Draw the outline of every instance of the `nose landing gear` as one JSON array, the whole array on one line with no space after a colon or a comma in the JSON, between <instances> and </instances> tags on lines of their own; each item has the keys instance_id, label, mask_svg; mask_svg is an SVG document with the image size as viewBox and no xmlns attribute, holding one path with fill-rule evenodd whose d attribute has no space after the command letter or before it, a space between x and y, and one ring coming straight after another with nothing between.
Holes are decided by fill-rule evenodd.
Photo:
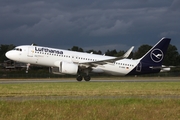
<instances>
[{"instance_id":1,"label":"nose landing gear","mask_svg":"<svg viewBox=\"0 0 180 120\"><path fill-rule=\"evenodd\" d=\"M30 64L28 63L26 67L26 73L28 73L29 68Z\"/></svg>"}]
</instances>

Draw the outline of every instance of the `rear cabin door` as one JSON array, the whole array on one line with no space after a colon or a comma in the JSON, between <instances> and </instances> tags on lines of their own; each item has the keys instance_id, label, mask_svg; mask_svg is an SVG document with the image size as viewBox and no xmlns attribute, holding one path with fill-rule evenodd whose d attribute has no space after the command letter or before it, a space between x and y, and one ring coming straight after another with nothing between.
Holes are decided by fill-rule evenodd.
<instances>
[{"instance_id":1,"label":"rear cabin door","mask_svg":"<svg viewBox=\"0 0 180 120\"><path fill-rule=\"evenodd\" d=\"M142 63L140 61L136 68L137 73L138 72L141 72L142 67Z\"/></svg>"}]
</instances>

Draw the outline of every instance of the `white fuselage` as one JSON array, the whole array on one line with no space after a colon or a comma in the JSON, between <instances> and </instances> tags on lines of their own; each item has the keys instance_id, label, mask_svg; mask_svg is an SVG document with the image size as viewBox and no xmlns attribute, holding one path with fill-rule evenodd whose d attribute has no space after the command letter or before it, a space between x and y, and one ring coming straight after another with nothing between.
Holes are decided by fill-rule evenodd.
<instances>
[{"instance_id":1,"label":"white fuselage","mask_svg":"<svg viewBox=\"0 0 180 120\"><path fill-rule=\"evenodd\" d=\"M106 56L102 55L98 55L89 53L76 52L67 50L57 49L47 47L37 46L23 45L15 48L15 49L8 52L6 54L7 57L15 61L24 62L22 63L27 63L44 66L54 67L58 67L58 65L56 63L59 61L67 62L77 64L92 62L105 60L115 58L115 57ZM94 67L92 67L92 72L103 72L108 73L114 75L125 75L127 74L137 66L139 62L139 60L123 59L121 60L119 60L113 63L109 63L101 65L98 65Z\"/></svg>"}]
</instances>

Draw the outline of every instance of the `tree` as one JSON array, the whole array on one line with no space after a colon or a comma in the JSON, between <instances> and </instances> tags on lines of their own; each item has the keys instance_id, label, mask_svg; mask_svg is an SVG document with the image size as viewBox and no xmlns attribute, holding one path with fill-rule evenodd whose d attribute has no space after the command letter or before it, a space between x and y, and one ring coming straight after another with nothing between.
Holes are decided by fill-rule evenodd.
<instances>
[{"instance_id":1,"label":"tree","mask_svg":"<svg viewBox=\"0 0 180 120\"><path fill-rule=\"evenodd\" d=\"M114 55L114 56L119 57L124 55L125 53L126 52L121 50Z\"/></svg>"},{"instance_id":2,"label":"tree","mask_svg":"<svg viewBox=\"0 0 180 120\"><path fill-rule=\"evenodd\" d=\"M143 45L141 46L140 46L136 52L134 54L134 58L137 59L141 57L147 53L152 47L152 46L147 45Z\"/></svg>"},{"instance_id":3,"label":"tree","mask_svg":"<svg viewBox=\"0 0 180 120\"><path fill-rule=\"evenodd\" d=\"M104 55L110 56L114 56L118 53L117 52L114 48L114 50L110 50L112 51L108 50L104 53L106 54Z\"/></svg>"},{"instance_id":4,"label":"tree","mask_svg":"<svg viewBox=\"0 0 180 120\"><path fill-rule=\"evenodd\" d=\"M74 51L83 52L85 51L83 49L78 47L79 46L73 46L70 50Z\"/></svg>"},{"instance_id":5,"label":"tree","mask_svg":"<svg viewBox=\"0 0 180 120\"><path fill-rule=\"evenodd\" d=\"M101 56L102 52L100 50L98 51L93 50L89 50L85 52L90 53L92 52L94 54L100 54Z\"/></svg>"},{"instance_id":6,"label":"tree","mask_svg":"<svg viewBox=\"0 0 180 120\"><path fill-rule=\"evenodd\" d=\"M166 54L163 62L164 65L174 65L175 66L180 65L179 60L180 62L180 56L177 50L176 46L170 44L169 46Z\"/></svg>"},{"instance_id":7,"label":"tree","mask_svg":"<svg viewBox=\"0 0 180 120\"><path fill-rule=\"evenodd\" d=\"M7 57L6 59L5 53L10 50L14 48L15 46L11 44L12 45L0 45L0 61L1 63L8 59Z\"/></svg>"}]
</instances>

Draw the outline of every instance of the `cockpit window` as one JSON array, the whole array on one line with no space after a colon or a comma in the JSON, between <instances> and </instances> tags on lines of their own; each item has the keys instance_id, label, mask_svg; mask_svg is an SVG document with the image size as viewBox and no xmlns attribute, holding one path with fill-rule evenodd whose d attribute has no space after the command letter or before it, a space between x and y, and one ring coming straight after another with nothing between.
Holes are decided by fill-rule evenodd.
<instances>
[{"instance_id":1,"label":"cockpit window","mask_svg":"<svg viewBox=\"0 0 180 120\"><path fill-rule=\"evenodd\" d=\"M14 50L18 51L22 51L22 49L20 48L14 48Z\"/></svg>"}]
</instances>

